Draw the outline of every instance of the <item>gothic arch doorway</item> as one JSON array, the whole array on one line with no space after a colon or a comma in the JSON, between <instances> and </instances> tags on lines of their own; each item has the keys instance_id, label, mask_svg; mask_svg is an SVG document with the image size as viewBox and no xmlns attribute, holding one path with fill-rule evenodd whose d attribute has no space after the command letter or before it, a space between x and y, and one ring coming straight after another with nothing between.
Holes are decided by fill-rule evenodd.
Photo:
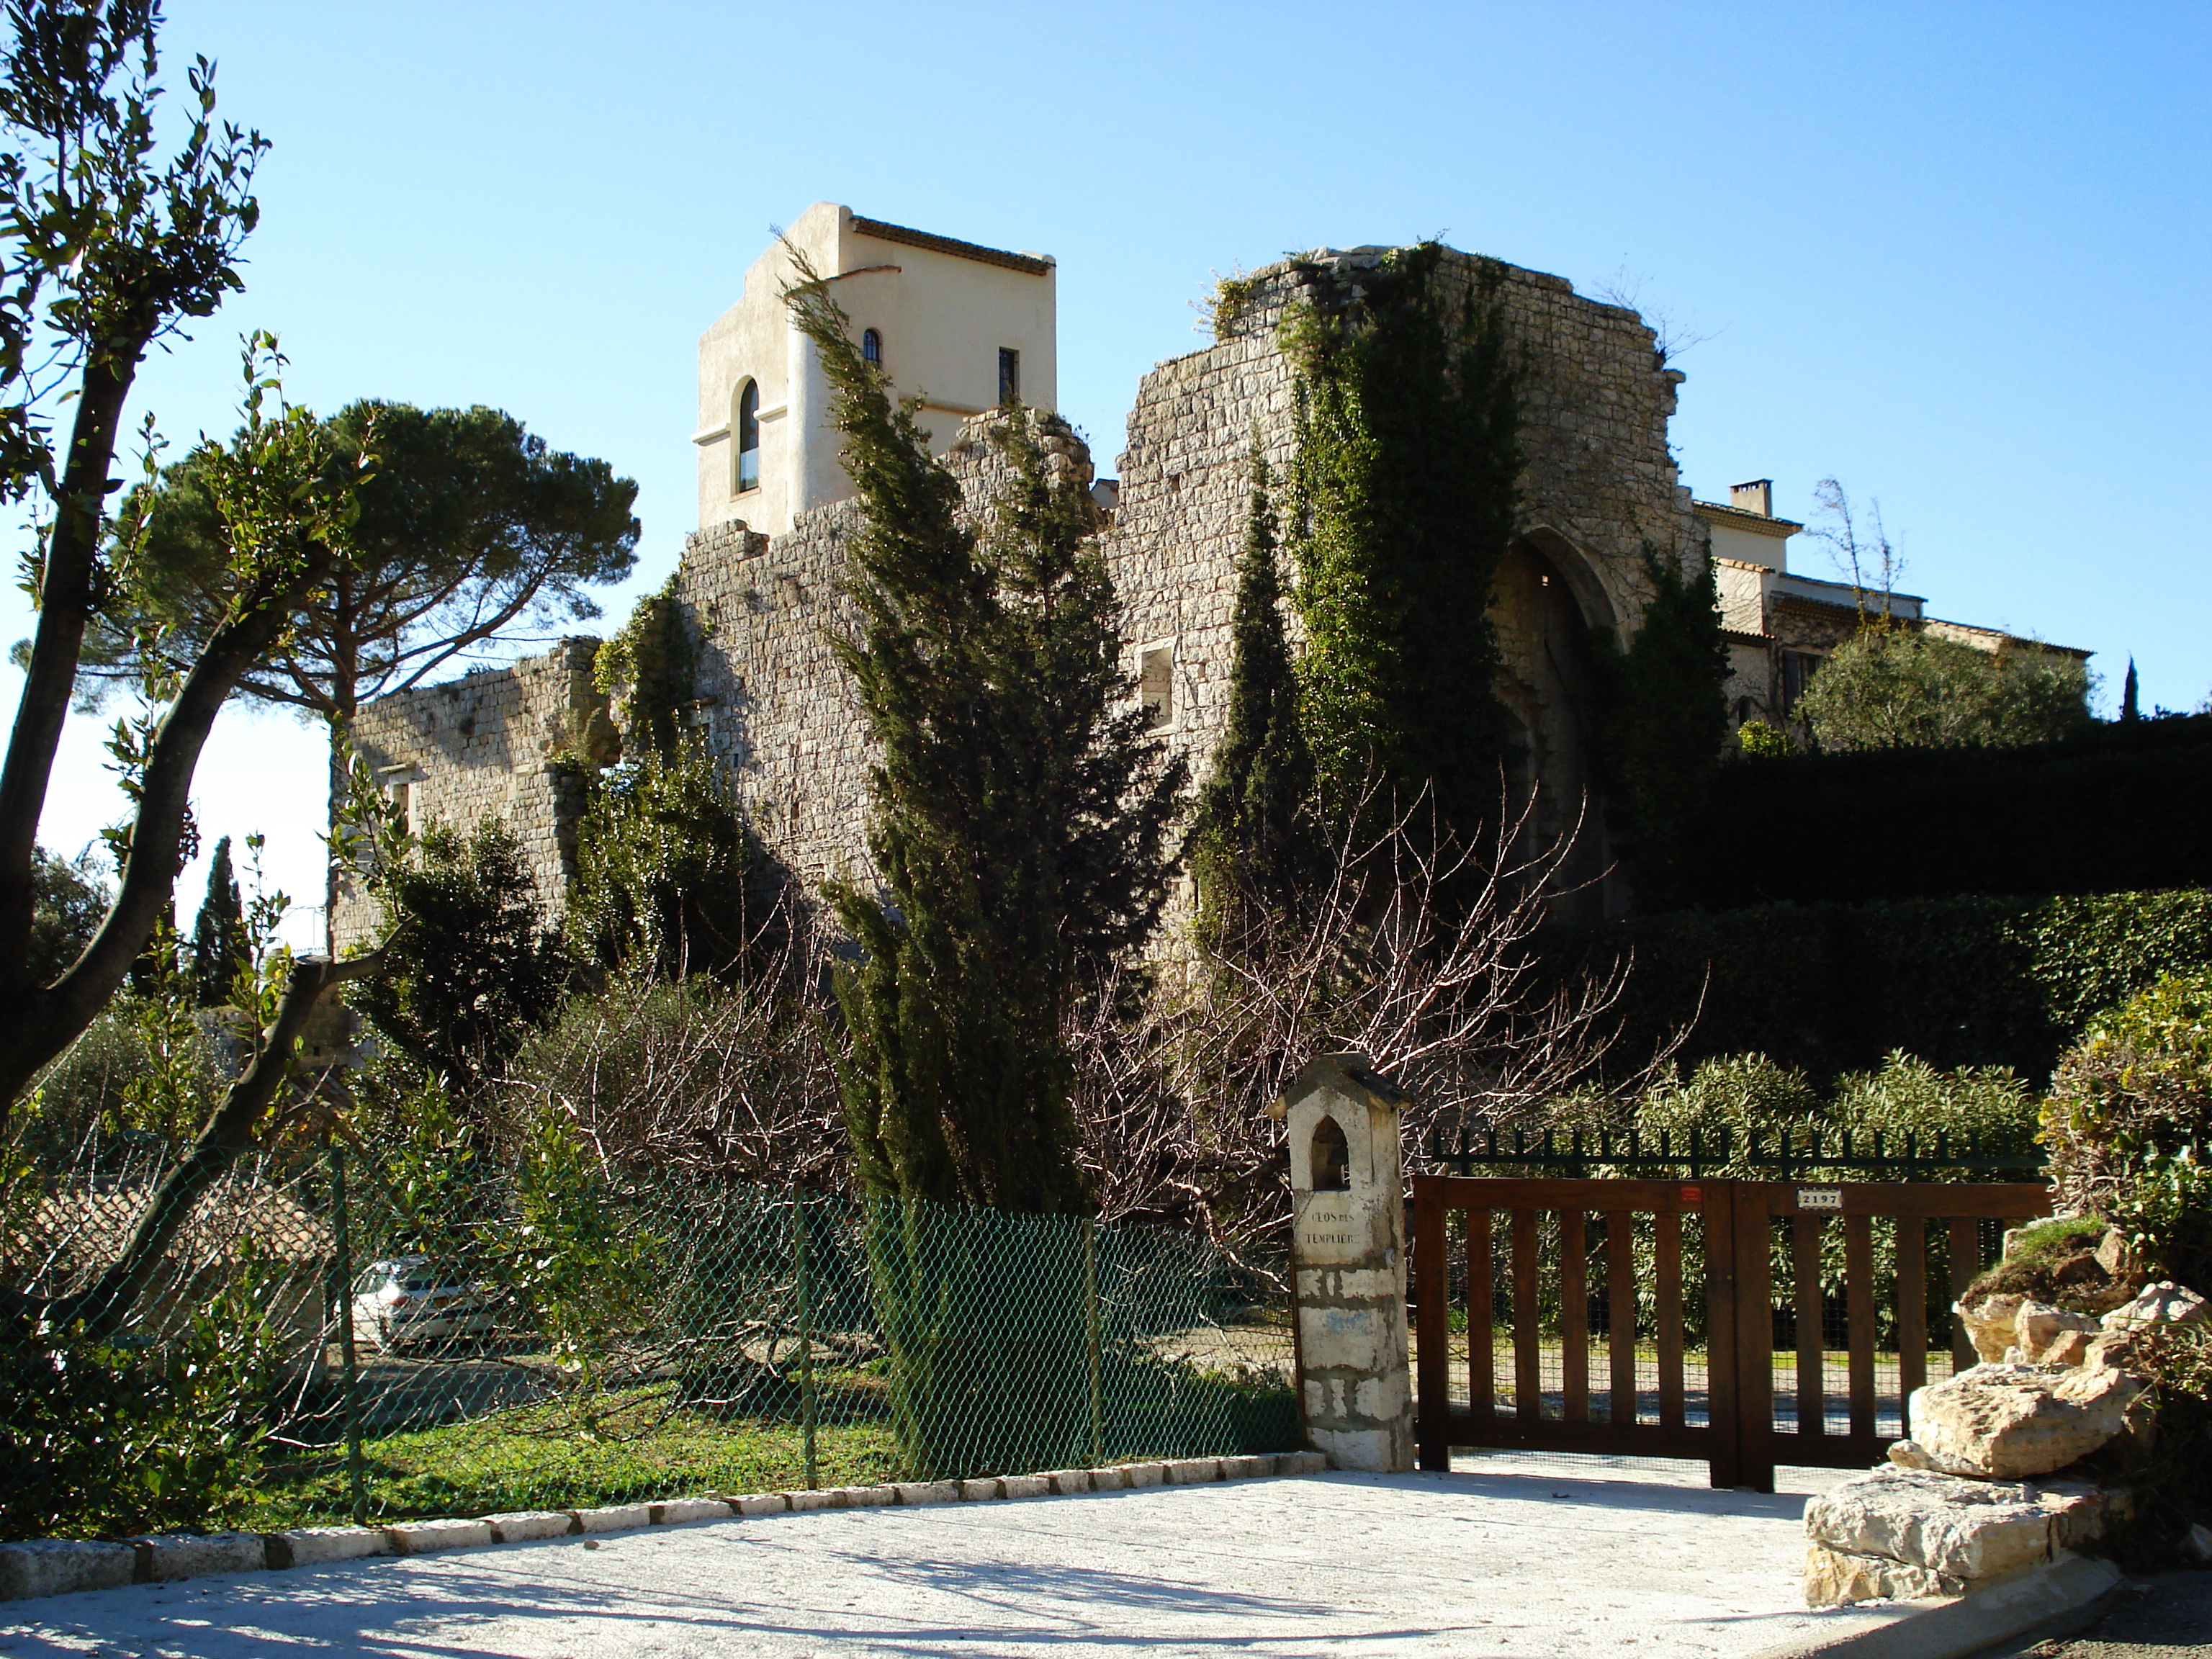
<instances>
[{"instance_id":1,"label":"gothic arch doorway","mask_svg":"<svg viewBox=\"0 0 2212 1659\"><path fill-rule=\"evenodd\" d=\"M1559 875L1562 891L1553 911L1561 921L1596 920L1609 909L1599 879L1611 861L1594 769L1589 722L1592 688L1587 639L1592 627L1610 624L1612 606L1571 546L1551 550L1534 535L1520 538L1499 562L1488 614L1501 653L1498 690L1510 714L1510 726L1524 749L1510 771L1525 802L1534 790L1527 853L1571 836L1575 845ZM1587 579L1578 586L1569 576L1571 569Z\"/></svg>"}]
</instances>

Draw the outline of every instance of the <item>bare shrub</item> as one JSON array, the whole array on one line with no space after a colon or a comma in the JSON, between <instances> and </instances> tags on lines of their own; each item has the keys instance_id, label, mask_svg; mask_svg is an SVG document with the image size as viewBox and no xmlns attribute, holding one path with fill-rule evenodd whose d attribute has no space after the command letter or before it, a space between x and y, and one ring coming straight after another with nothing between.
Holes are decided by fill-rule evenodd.
<instances>
[{"instance_id":1,"label":"bare shrub","mask_svg":"<svg viewBox=\"0 0 2212 1659\"><path fill-rule=\"evenodd\" d=\"M699 975L673 983L617 975L599 993L572 998L550 1027L525 1043L497 1087L508 1130L518 1139L548 1112L560 1113L591 1142L605 1164L690 1170L736 1180L831 1189L846 1186L850 1154L842 1127L832 1053L834 1011L826 995L825 938L809 921L798 920L763 933L774 944L757 972L727 988Z\"/></svg>"},{"instance_id":2,"label":"bare shrub","mask_svg":"<svg viewBox=\"0 0 2212 1659\"><path fill-rule=\"evenodd\" d=\"M1529 1123L1555 1098L1574 1093L1586 1109L1623 1109L1672 1058L1672 1042L1625 1077L1601 1080L1618 1031L1611 1015L1631 963L1562 985L1542 965L1534 937L1565 892L1577 830L1547 842L1534 836L1533 801L1508 814L1502 834L1478 848L1443 844L1421 805L1337 837L1328 881L1298 917L1252 905L1237 939L1215 946L1193 941L1185 957L1141 978L1122 969L1099 983L1076 1020L1077 1111L1103 1218L1173 1221L1228 1240L1270 1238L1285 1224L1286 1162L1266 1109L1307 1060L1323 1052L1356 1052L1415 1098L1403 1121L1410 1164L1419 1164L1433 1133Z\"/></svg>"}]
</instances>

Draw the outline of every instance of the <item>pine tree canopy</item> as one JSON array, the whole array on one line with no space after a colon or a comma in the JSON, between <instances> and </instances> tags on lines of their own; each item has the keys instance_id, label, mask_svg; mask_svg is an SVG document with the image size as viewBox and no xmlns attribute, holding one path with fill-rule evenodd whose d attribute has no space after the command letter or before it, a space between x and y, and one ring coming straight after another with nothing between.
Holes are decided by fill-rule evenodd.
<instances>
[{"instance_id":1,"label":"pine tree canopy","mask_svg":"<svg viewBox=\"0 0 2212 1659\"><path fill-rule=\"evenodd\" d=\"M1077 1159L1063 1021L1089 967L1139 944L1155 925L1166 892L1169 830L1185 780L1131 700L1115 596L1093 533L1099 526L1062 422L1010 404L994 433L1006 478L980 526L963 513L959 483L931 454L913 402L896 403L821 282L805 280L788 295L793 317L819 352L862 513L846 587L859 618L834 641L875 745L869 842L880 887L834 886L831 903L865 953L840 986L852 1042L842 1075L848 1121L862 1177L874 1191L1024 1212L1069 1212L1088 1201Z\"/></svg>"}]
</instances>

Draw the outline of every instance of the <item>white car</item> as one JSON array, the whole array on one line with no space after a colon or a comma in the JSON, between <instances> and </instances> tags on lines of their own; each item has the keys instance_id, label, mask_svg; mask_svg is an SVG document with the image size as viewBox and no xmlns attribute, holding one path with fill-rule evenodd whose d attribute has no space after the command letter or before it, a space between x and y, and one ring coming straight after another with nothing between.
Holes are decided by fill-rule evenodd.
<instances>
[{"instance_id":1,"label":"white car","mask_svg":"<svg viewBox=\"0 0 2212 1659\"><path fill-rule=\"evenodd\" d=\"M496 1327L495 1313L480 1286L451 1276L427 1257L414 1255L374 1262L357 1277L353 1288L352 1316L356 1340L389 1351L420 1340L489 1334Z\"/></svg>"}]
</instances>

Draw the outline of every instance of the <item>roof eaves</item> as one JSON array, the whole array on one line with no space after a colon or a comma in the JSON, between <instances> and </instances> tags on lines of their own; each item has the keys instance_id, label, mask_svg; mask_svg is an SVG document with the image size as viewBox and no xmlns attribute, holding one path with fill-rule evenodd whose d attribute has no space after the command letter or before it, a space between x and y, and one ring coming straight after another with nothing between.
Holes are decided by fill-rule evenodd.
<instances>
[{"instance_id":1,"label":"roof eaves","mask_svg":"<svg viewBox=\"0 0 2212 1659\"><path fill-rule=\"evenodd\" d=\"M884 240L962 258L1035 276L1049 275L1055 268L1052 259L993 248L854 215L852 223L855 232Z\"/></svg>"}]
</instances>

